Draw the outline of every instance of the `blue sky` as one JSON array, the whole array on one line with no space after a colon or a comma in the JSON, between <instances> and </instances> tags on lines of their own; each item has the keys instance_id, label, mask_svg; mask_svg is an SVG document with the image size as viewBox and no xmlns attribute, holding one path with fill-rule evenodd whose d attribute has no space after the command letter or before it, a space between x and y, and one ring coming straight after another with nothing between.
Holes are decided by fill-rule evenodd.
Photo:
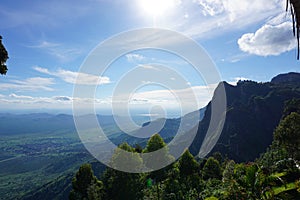
<instances>
[{"instance_id":1,"label":"blue sky","mask_svg":"<svg viewBox=\"0 0 300 200\"><path fill-rule=\"evenodd\" d=\"M162 1L154 0L56 0L48 1L26 0L2 0L0 4L0 33L3 38L3 42L9 53L8 66L9 70L6 76L0 77L0 109L4 111L52 111L63 112L71 109L73 99L73 87L81 65L92 50L101 42L119 33L134 29L149 27L163 28L173 30L192 38L204 48L213 60L223 80L232 83L239 79L250 79L263 82L268 81L275 75L292 71L299 72L299 63L296 59L296 41L292 34L292 27L290 16L285 13L285 0L166 0ZM141 50L129 53L116 60L102 76L96 92L95 100L99 112L110 109L112 92L121 77L134 67L139 66L155 70L155 63L170 66L187 79L187 87L194 89L199 103L198 107L204 107L211 97L211 93L206 88L214 85L206 86L200 76L196 76L191 66L179 57L159 50ZM131 106L140 109L148 109L155 105L160 105L169 109L174 109L178 107L176 99L167 88L149 84L139 88L132 97ZM97 83L97 76L90 74L84 74L85 79L79 84L90 85ZM79 99L84 103L91 99Z\"/></svg>"}]
</instances>

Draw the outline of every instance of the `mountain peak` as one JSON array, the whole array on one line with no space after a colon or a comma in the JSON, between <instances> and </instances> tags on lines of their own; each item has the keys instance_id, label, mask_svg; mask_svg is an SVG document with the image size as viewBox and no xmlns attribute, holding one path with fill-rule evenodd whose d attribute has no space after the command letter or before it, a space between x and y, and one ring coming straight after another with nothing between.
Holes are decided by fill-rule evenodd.
<instances>
[{"instance_id":1,"label":"mountain peak","mask_svg":"<svg viewBox=\"0 0 300 200\"><path fill-rule=\"evenodd\" d=\"M289 72L291 73L281 74L280 74L275 77L271 80L271 83L277 84L282 83L298 83L299 85L300 79L300 73L294 72Z\"/></svg>"}]
</instances>

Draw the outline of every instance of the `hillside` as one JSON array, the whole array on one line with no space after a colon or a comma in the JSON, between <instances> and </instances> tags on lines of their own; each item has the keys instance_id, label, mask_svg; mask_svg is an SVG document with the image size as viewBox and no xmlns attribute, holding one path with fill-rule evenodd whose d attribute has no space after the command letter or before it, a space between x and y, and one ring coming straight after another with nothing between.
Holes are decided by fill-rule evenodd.
<instances>
[{"instance_id":1,"label":"hillside","mask_svg":"<svg viewBox=\"0 0 300 200\"><path fill-rule=\"evenodd\" d=\"M216 145L213 149L211 153L218 151L232 159L239 162L244 161L252 161L265 151L272 141L273 137L273 132L281 118L284 108L285 102L294 98L300 98L300 73L290 73L276 76L271 82L263 83L259 83L252 81L239 81L236 86L234 86L224 82L227 98L227 106L226 119L222 133ZM198 154L206 131L208 127L211 115L211 104L209 103L203 120L200 122L198 131L194 141L189 150L195 155Z\"/></svg>"}]
</instances>

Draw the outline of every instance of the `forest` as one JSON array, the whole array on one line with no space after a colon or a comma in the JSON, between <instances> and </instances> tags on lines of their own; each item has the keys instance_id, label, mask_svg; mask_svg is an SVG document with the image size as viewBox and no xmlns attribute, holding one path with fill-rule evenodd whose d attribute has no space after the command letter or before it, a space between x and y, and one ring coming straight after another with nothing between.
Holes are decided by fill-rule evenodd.
<instances>
[{"instance_id":1,"label":"forest","mask_svg":"<svg viewBox=\"0 0 300 200\"><path fill-rule=\"evenodd\" d=\"M266 151L253 161L243 162L236 162L220 152L214 152L208 157L201 159L192 155L187 148L178 160L171 165L157 171L146 173L127 173L108 168L99 176L98 171L93 171L91 165L87 163L82 165L72 180L72 191L70 192L69 199L166 199L181 199L185 200L202 199L206 200L257 199L300 199L300 193L300 99L294 99L286 103L282 117L273 134L273 139L272 143ZM119 144L119 148L132 153L137 164L136 167L148 164L139 157L139 153L155 151L166 146L166 144L159 134L154 134L148 141L145 149L138 145L132 147L126 143ZM118 155L118 150L117 148L111 162L113 163ZM165 159L172 159L166 150L165 155ZM99 178L94 175L97 174Z\"/></svg>"}]
</instances>

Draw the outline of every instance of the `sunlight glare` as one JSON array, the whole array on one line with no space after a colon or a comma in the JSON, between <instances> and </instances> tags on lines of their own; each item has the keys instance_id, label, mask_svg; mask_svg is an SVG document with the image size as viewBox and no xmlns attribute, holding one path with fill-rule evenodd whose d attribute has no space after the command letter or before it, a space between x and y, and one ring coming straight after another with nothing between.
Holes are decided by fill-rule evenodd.
<instances>
[{"instance_id":1,"label":"sunlight glare","mask_svg":"<svg viewBox=\"0 0 300 200\"><path fill-rule=\"evenodd\" d=\"M139 3L142 10L149 15L152 15L153 17L157 16L162 15L167 11L175 6L176 2L176 0L138 0Z\"/></svg>"}]
</instances>

